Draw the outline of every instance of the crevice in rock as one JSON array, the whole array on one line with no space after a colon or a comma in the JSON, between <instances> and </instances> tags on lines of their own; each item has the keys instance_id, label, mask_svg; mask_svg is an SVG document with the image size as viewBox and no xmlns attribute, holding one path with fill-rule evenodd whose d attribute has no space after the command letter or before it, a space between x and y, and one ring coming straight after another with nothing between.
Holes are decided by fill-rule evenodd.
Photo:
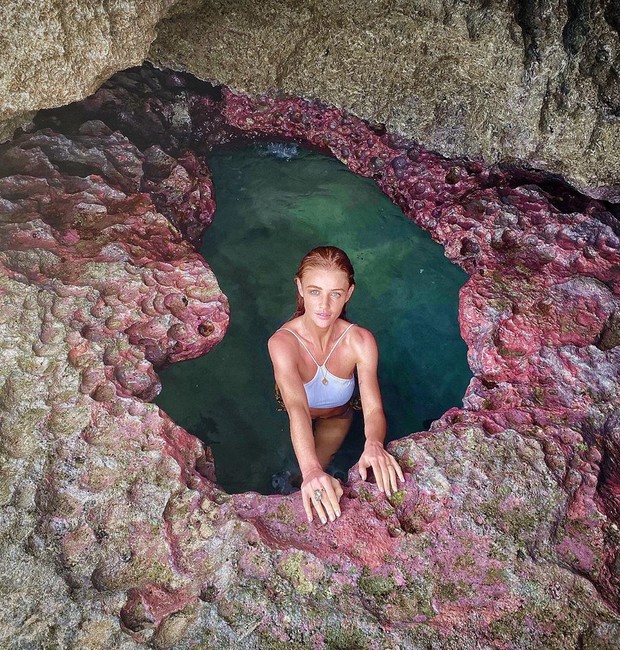
<instances>
[{"instance_id":1,"label":"crevice in rock","mask_svg":"<svg viewBox=\"0 0 620 650\"><path fill-rule=\"evenodd\" d=\"M568 54L575 56L581 51L588 39L590 31L590 24L589 19L592 9L592 3L588 0L568 0L567 5L567 9L568 17L562 33L562 38L564 46Z\"/></svg>"},{"instance_id":2,"label":"crevice in rock","mask_svg":"<svg viewBox=\"0 0 620 650\"><path fill-rule=\"evenodd\" d=\"M600 349L604 351L612 349L620 344L620 313L614 311L607 319L595 344Z\"/></svg>"},{"instance_id":3,"label":"crevice in rock","mask_svg":"<svg viewBox=\"0 0 620 650\"><path fill-rule=\"evenodd\" d=\"M615 30L620 38L620 0L608 0L605 8L604 13L605 19L610 26Z\"/></svg>"},{"instance_id":4,"label":"crevice in rock","mask_svg":"<svg viewBox=\"0 0 620 650\"><path fill-rule=\"evenodd\" d=\"M545 31L544 18L545 6L546 2L540 3L535 0L516 0L514 11L515 19L521 28L523 41L525 65L527 69L532 65L541 61L540 45L539 42Z\"/></svg>"}]
</instances>

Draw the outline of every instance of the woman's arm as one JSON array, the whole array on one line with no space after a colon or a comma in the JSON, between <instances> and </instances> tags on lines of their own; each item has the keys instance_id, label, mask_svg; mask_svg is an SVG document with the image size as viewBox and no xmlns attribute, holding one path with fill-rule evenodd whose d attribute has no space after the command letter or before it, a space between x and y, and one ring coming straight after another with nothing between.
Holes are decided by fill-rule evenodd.
<instances>
[{"instance_id":1,"label":"woman's arm","mask_svg":"<svg viewBox=\"0 0 620 650\"><path fill-rule=\"evenodd\" d=\"M328 516L331 521L341 514L339 500L343 492L339 482L324 471L317 457L310 413L306 393L295 360L295 346L288 336L276 333L269 340L268 347L274 370L274 375L289 417L292 444L303 476L303 482L301 487L303 504L309 521L313 520L312 511L313 505L322 523L326 523ZM315 498L315 490L321 491L324 497L319 502Z\"/></svg>"},{"instance_id":2,"label":"woman's arm","mask_svg":"<svg viewBox=\"0 0 620 650\"><path fill-rule=\"evenodd\" d=\"M398 489L397 477L404 482L404 475L396 459L384 449L383 444L386 433L386 423L377 376L378 358L378 349L374 337L369 331L362 328L357 328L357 336L354 344L358 359L357 364L358 379L364 419L364 428L366 440L365 446L359 462L359 470L362 480L366 480L368 467L372 468L379 489L389 496Z\"/></svg>"}]
</instances>

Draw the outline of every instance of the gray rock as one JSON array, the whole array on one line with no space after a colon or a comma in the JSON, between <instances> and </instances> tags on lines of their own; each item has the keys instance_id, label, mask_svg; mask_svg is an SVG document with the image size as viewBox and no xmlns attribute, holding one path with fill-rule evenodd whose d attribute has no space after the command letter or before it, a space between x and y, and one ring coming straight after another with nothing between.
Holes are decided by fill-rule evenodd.
<instances>
[{"instance_id":1,"label":"gray rock","mask_svg":"<svg viewBox=\"0 0 620 650\"><path fill-rule=\"evenodd\" d=\"M590 8L587 2L567 3L549 0L535 4L524 0L513 3L442 0L407 2L363 0L313 4L297 0L223 3L201 0L107 3L80 3L75 0L29 4L9 0L0 6L0 22L5 25L0 78L0 141L9 138L16 128L27 123L38 109L63 105L88 95L117 70L142 63L146 57L157 65L191 72L200 78L253 94L286 94L320 99L387 126L389 131L410 137L447 156L483 157L486 161L529 166L564 175L571 183L592 197L620 201L620 78L618 74L620 10L614 0Z\"/></svg>"},{"instance_id":2,"label":"gray rock","mask_svg":"<svg viewBox=\"0 0 620 650\"><path fill-rule=\"evenodd\" d=\"M160 26L148 58L157 65L186 70L201 78L251 94L284 94L320 99L343 108L363 118L385 124L389 131L403 134L448 157L460 156L483 157L486 161L531 166L564 175L572 184L593 197L620 200L620 81L618 74L620 55L618 5L612 1L589 10L586 2L568 3L550 0L538 3L521 0L514 3L441 0L407 1L370 0L312 3L295 0L269 0L258 4L248 0L231 3L198 0L178 3Z\"/></svg>"},{"instance_id":3,"label":"gray rock","mask_svg":"<svg viewBox=\"0 0 620 650\"><path fill-rule=\"evenodd\" d=\"M0 141L8 139L16 128L29 120L38 109L64 105L89 95L116 71L142 63L155 36L156 24L175 0L129 0L121 2L66 0L38 0L34 2L8 1L0 3L0 23L2 27L2 44L0 51Z\"/></svg>"}]
</instances>

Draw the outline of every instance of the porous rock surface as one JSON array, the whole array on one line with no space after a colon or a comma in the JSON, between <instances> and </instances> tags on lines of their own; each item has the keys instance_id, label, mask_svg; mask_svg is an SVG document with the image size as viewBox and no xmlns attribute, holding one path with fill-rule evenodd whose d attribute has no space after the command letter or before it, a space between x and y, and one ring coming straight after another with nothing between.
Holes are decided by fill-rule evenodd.
<instances>
[{"instance_id":1,"label":"porous rock surface","mask_svg":"<svg viewBox=\"0 0 620 650\"><path fill-rule=\"evenodd\" d=\"M175 0L97 0L86 2L79 0L38 0L34 2L24 2L20 0L4 0L0 4L0 22L2 29L0 56L0 142L8 139L16 128L32 117L37 110L68 104L93 92L116 71L142 63L156 34L156 24Z\"/></svg>"},{"instance_id":2,"label":"porous rock surface","mask_svg":"<svg viewBox=\"0 0 620 650\"><path fill-rule=\"evenodd\" d=\"M321 102L298 99L249 98L226 89L209 93L187 77L141 69L120 75L71 111L41 116L35 129L0 148L2 294L0 387L2 454L0 560L3 587L2 638L5 647L132 648L148 642L154 648L601 648L619 648L620 432L618 401L620 351L620 242L617 219L601 204L541 175L490 171L483 164L443 158ZM192 248L210 221L214 206L205 153L211 148L238 138L290 137L336 156L354 172L371 177L419 225L445 246L446 255L471 275L460 296L460 321L474 375L461 408L452 408L426 432L415 433L390 445L405 471L406 483L389 499L351 470L342 503L342 518L326 526L306 523L299 496L227 495L216 487L209 451L148 401L158 389L154 367L205 352L224 334L228 308L209 269Z\"/></svg>"}]
</instances>

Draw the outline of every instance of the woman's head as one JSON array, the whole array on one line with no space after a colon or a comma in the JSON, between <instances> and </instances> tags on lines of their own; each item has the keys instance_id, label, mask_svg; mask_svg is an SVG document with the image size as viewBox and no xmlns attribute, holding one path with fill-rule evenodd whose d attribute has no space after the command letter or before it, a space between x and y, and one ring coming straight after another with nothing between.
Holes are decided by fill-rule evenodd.
<instances>
[{"instance_id":1,"label":"woman's head","mask_svg":"<svg viewBox=\"0 0 620 650\"><path fill-rule=\"evenodd\" d=\"M305 279L310 271L335 271L334 277L341 279L344 289L349 290L346 299L350 297L355 283L353 267L349 258L344 251L336 247L330 246L320 246L309 251L302 259L294 279L297 286L297 308L293 318L305 314L305 303L302 288ZM346 306L343 306L340 317L346 319ZM331 290L332 286L324 288Z\"/></svg>"}]
</instances>

